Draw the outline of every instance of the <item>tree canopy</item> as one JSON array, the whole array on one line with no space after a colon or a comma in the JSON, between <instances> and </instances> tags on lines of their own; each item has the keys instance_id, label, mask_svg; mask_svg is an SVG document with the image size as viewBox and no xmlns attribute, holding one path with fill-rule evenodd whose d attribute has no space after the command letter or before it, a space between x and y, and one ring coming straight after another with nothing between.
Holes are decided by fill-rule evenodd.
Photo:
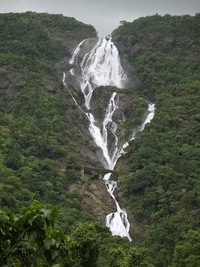
<instances>
[{"instance_id":1,"label":"tree canopy","mask_svg":"<svg viewBox=\"0 0 200 267\"><path fill-rule=\"evenodd\" d=\"M65 59L70 57L72 49L83 39L97 36L94 27L60 15L39 14L27 12L19 14L0 14L0 129L0 212L1 266L29 266L110 267L151 266L164 267L197 267L199 263L199 239L200 145L199 135L200 109L200 60L199 56L200 24L200 15L190 16L162 16L156 15L138 19L132 22L124 22L112 33L113 39L119 50L123 66L130 78L129 90L137 92L137 96L154 103L156 107L155 117L142 133L138 133L127 149L126 153L121 157L117 169L127 170L119 179L118 197L127 208L131 226L132 244L126 239L111 236L108 229L82 209L80 193L68 189L72 180L82 185L80 172L73 170L65 171L66 163L79 163L81 159L76 150L76 142L84 143L82 128L77 125L76 120L79 115L63 89L61 82L60 70L70 67ZM134 107L137 119L129 117L126 123L121 122L122 126L130 129L137 124L146 105L145 100L138 103L133 99Z\"/></svg>"},{"instance_id":2,"label":"tree canopy","mask_svg":"<svg viewBox=\"0 0 200 267\"><path fill-rule=\"evenodd\" d=\"M176 259L173 266L187 266L187 256L185 255L182 262L178 255L179 248L183 248L182 237L189 231L197 231L199 227L199 218L200 166L199 162L200 150L199 128L200 90L200 60L198 56L200 35L199 25L200 21L199 13L194 16L172 16L168 15L162 16L158 15L148 16L119 26L113 33L113 38L119 50L124 66L133 77L139 78L142 84L138 89L142 96L155 103L156 109L154 118L141 134L140 132L127 149L123 163L127 162L130 173L121 180L122 193L129 207L129 214L137 224L136 230L132 229L133 235L143 242L150 252L153 262L157 266L171 266L173 255ZM192 257L197 264L196 253L191 247L189 263L192 267Z\"/></svg>"}]
</instances>

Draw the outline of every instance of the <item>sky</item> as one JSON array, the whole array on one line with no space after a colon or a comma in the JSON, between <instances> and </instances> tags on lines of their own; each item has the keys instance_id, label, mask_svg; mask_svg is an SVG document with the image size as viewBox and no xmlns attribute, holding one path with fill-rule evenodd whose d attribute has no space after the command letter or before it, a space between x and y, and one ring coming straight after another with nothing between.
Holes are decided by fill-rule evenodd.
<instances>
[{"instance_id":1,"label":"sky","mask_svg":"<svg viewBox=\"0 0 200 267\"><path fill-rule=\"evenodd\" d=\"M73 17L78 20L87 24L90 24L94 26L98 33L99 37L105 37L120 25L120 21L125 20L131 22L137 18L149 15L154 15L157 13L160 15L168 14L173 15L186 15L184 14L194 15L200 12L200 0L0 0L0 13L33 11L38 13L45 12L51 14L63 14L64 16Z\"/></svg>"}]
</instances>

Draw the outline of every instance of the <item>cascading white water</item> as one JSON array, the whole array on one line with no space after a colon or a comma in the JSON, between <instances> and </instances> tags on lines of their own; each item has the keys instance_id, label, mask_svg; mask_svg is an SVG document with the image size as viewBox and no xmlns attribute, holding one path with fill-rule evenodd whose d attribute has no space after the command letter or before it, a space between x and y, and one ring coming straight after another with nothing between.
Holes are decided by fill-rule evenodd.
<instances>
[{"instance_id":1,"label":"cascading white water","mask_svg":"<svg viewBox=\"0 0 200 267\"><path fill-rule=\"evenodd\" d=\"M119 88L123 88L123 83L126 79L126 76L121 66L117 48L114 45L111 40L99 39L99 40L93 49L88 53L84 56L83 60L80 65L81 65L82 72L81 89L84 95L85 99L85 104L86 108L90 109L90 102L93 90L98 86L102 86L113 85Z\"/></svg>"},{"instance_id":2,"label":"cascading white water","mask_svg":"<svg viewBox=\"0 0 200 267\"><path fill-rule=\"evenodd\" d=\"M114 193L115 188L116 190L117 185L115 181L110 181L109 178L110 174L106 174L108 175L104 176L104 180L106 180L106 183L107 189L110 194L114 200L116 204L117 211L109 214L106 218L106 226L110 228L112 234L114 235L118 235L122 237L127 237L130 241L132 240L129 234L130 224L127 218L127 214L126 211L121 209L118 203L115 198ZM138 128L134 133L131 139L132 140L134 139L137 132L145 130L144 129L146 124L151 122L150 121L153 119L155 110L155 105L153 104L149 104L148 109L149 112L144 122ZM123 145L123 149L124 148L128 146L128 142ZM120 155L124 152L122 148Z\"/></svg>"},{"instance_id":3,"label":"cascading white water","mask_svg":"<svg viewBox=\"0 0 200 267\"><path fill-rule=\"evenodd\" d=\"M103 156L101 161L106 169L113 170L119 157L123 152L123 148L128 144L121 144L119 141L116 133L117 129L117 125L112 118L115 111L118 107L118 96L115 91L111 96L106 111L104 119L101 126L97 125L93 114L90 109L90 103L93 91L98 86L105 86L112 85L123 89L123 85L127 78L121 65L117 49L111 40L99 39L93 49L85 55L80 65L82 74L80 80L80 87L85 99L85 107L89 110L85 113L89 121L89 130L92 137L97 146L101 148ZM114 195L114 191L117 186L115 181L110 180L111 173L108 172L103 178L108 192L114 200L116 205L116 211L106 216L106 225L110 228L112 235L118 235L122 237L126 237L131 240L129 233L130 224L128 220L126 211L121 209ZM77 64L77 58L84 40L75 49L70 62L72 64ZM108 145L108 131L112 134L114 142L112 146L112 151L109 150ZM142 131L147 121L147 119L140 127L138 131ZM70 74L75 75L75 69L71 69ZM154 109L152 109L150 114L153 114ZM63 84L66 85L63 77Z\"/></svg>"},{"instance_id":4,"label":"cascading white water","mask_svg":"<svg viewBox=\"0 0 200 267\"><path fill-rule=\"evenodd\" d=\"M83 41L78 44L74 50L73 54L70 60L69 61L70 64L77 64L77 62L78 56L80 52L81 46L85 41L85 38Z\"/></svg>"}]
</instances>

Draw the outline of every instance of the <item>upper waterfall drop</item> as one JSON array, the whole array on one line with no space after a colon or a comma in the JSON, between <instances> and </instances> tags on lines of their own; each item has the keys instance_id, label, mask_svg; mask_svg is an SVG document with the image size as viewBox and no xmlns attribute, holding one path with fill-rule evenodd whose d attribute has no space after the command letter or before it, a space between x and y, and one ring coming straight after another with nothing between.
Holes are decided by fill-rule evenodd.
<instances>
[{"instance_id":1,"label":"upper waterfall drop","mask_svg":"<svg viewBox=\"0 0 200 267\"><path fill-rule=\"evenodd\" d=\"M92 91L99 86L106 86L111 85L115 86L119 88L123 88L124 84L127 79L127 77L122 68L117 48L109 38L108 42L106 39L99 39L95 46L90 52L85 55L80 65L82 70L81 89L84 95L85 99L85 104L88 109L90 109L90 103Z\"/></svg>"},{"instance_id":2,"label":"upper waterfall drop","mask_svg":"<svg viewBox=\"0 0 200 267\"><path fill-rule=\"evenodd\" d=\"M77 64L77 61L78 57L81 47L81 46L85 41L87 39L85 39L80 43L78 44L74 50L73 54L70 60L69 61L70 64Z\"/></svg>"}]
</instances>

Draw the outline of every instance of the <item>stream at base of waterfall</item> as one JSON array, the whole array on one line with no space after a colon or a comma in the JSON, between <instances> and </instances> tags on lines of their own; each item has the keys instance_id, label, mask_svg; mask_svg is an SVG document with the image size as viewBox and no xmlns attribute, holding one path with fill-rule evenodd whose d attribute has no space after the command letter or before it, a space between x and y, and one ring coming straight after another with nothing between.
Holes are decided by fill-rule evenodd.
<instances>
[{"instance_id":1,"label":"stream at base of waterfall","mask_svg":"<svg viewBox=\"0 0 200 267\"><path fill-rule=\"evenodd\" d=\"M112 93L105 114L102 124L100 126L95 123L95 118L90 109L90 102L94 89L99 86L108 86L110 85L122 88L127 79L120 62L118 51L111 39L108 40L100 38L92 50L85 54L80 64L81 74L78 75L79 78L80 88L84 96L87 112L83 111L86 115L89 121L89 131L95 143L102 151L104 159L102 161L105 168L108 172L103 178L108 192L115 202L116 207L116 211L106 216L105 223L113 235L117 235L123 237L127 237L130 241L132 240L129 233L130 224L128 220L126 210L120 208L119 204L115 197L114 192L117 186L117 182L110 179L111 174L109 170L113 170L119 158L124 151L124 149L128 144L129 139L125 144L121 145L116 134L117 124L112 119L114 113L118 106L118 96L116 92ZM147 117L143 124L139 126L137 131L143 131L145 125L151 121L154 115L154 104L149 104ZM82 46L86 40L84 40L75 48L69 63L74 65L74 66L78 64L78 57ZM108 146L108 129L112 133L114 142L112 151L109 151ZM77 76L73 67L70 71L71 75ZM63 83L67 88L65 81L65 73L63 76ZM74 98L73 99L79 108L80 108ZM135 132L131 139L134 139Z\"/></svg>"}]
</instances>

